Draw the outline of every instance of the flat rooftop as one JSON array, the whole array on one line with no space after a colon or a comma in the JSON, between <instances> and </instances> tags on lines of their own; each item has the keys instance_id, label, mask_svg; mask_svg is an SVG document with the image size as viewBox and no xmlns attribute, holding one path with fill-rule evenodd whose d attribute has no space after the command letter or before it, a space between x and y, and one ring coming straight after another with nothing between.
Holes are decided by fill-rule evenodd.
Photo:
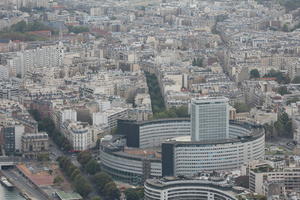
<instances>
[{"instance_id":1,"label":"flat rooftop","mask_svg":"<svg viewBox=\"0 0 300 200\"><path fill-rule=\"evenodd\" d=\"M67 193L63 191L57 191L56 194L60 200L83 200L83 198L77 193Z\"/></svg>"}]
</instances>

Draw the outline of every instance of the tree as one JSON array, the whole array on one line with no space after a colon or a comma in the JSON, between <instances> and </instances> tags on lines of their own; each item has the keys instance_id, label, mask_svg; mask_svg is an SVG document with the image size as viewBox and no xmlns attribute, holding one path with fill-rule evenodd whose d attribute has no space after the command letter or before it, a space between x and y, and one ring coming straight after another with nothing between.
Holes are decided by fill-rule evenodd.
<instances>
[{"instance_id":1,"label":"tree","mask_svg":"<svg viewBox=\"0 0 300 200\"><path fill-rule=\"evenodd\" d=\"M29 112L33 118L37 121L40 121L41 120L41 116L38 110L34 109L35 110L29 110Z\"/></svg>"},{"instance_id":2,"label":"tree","mask_svg":"<svg viewBox=\"0 0 300 200\"><path fill-rule=\"evenodd\" d=\"M76 177L74 183L75 189L78 193L84 197L88 196L88 194L92 191L92 187L91 186L88 182L83 176L80 175Z\"/></svg>"},{"instance_id":3,"label":"tree","mask_svg":"<svg viewBox=\"0 0 300 200\"><path fill-rule=\"evenodd\" d=\"M240 186L245 188L249 188L249 176L240 176L236 178L235 177L235 182L237 186Z\"/></svg>"},{"instance_id":4,"label":"tree","mask_svg":"<svg viewBox=\"0 0 300 200\"><path fill-rule=\"evenodd\" d=\"M42 153L37 155L37 160L42 162L47 161L49 161L50 160L49 155L49 153Z\"/></svg>"},{"instance_id":5,"label":"tree","mask_svg":"<svg viewBox=\"0 0 300 200\"><path fill-rule=\"evenodd\" d=\"M77 157L78 162L83 165L87 164L89 161L90 160L92 159L92 156L90 152L86 151L82 152L81 151Z\"/></svg>"},{"instance_id":6,"label":"tree","mask_svg":"<svg viewBox=\"0 0 300 200\"><path fill-rule=\"evenodd\" d=\"M300 99L296 97L292 97L294 98L287 100L286 104L289 105L292 103L296 103L296 102L300 101Z\"/></svg>"},{"instance_id":7,"label":"tree","mask_svg":"<svg viewBox=\"0 0 300 200\"><path fill-rule=\"evenodd\" d=\"M100 166L96 160L92 159L90 159L86 165L84 167L85 171L90 174L93 175L99 171L100 171Z\"/></svg>"},{"instance_id":8,"label":"tree","mask_svg":"<svg viewBox=\"0 0 300 200\"><path fill-rule=\"evenodd\" d=\"M270 125L266 123L266 124L263 125L265 132L266 138L272 138L274 135L274 127L273 126L275 125Z\"/></svg>"},{"instance_id":9,"label":"tree","mask_svg":"<svg viewBox=\"0 0 300 200\"><path fill-rule=\"evenodd\" d=\"M274 123L274 127L278 134L283 137L291 138L293 137L292 120L288 117L287 113L283 112L285 113L280 114L277 121Z\"/></svg>"},{"instance_id":10,"label":"tree","mask_svg":"<svg viewBox=\"0 0 300 200\"><path fill-rule=\"evenodd\" d=\"M292 81L292 83L296 84L300 84L300 76L296 76Z\"/></svg>"},{"instance_id":11,"label":"tree","mask_svg":"<svg viewBox=\"0 0 300 200\"><path fill-rule=\"evenodd\" d=\"M104 187L107 183L112 182L112 178L106 173L102 172L97 173L94 177L94 181L100 192L101 193L103 191Z\"/></svg>"},{"instance_id":12,"label":"tree","mask_svg":"<svg viewBox=\"0 0 300 200\"><path fill-rule=\"evenodd\" d=\"M76 169L71 173L70 178L73 180L75 180L76 176L80 175L80 173L81 173L79 169L78 168Z\"/></svg>"},{"instance_id":13,"label":"tree","mask_svg":"<svg viewBox=\"0 0 300 200\"><path fill-rule=\"evenodd\" d=\"M287 32L289 32L289 30L290 32L289 27L287 23L285 23L282 28L282 31Z\"/></svg>"},{"instance_id":14,"label":"tree","mask_svg":"<svg viewBox=\"0 0 300 200\"><path fill-rule=\"evenodd\" d=\"M270 77L275 78L278 83L282 84L286 84L290 83L290 81L289 77L288 77L281 72L280 71L276 71L272 69L273 70L269 70L271 71L263 77Z\"/></svg>"},{"instance_id":15,"label":"tree","mask_svg":"<svg viewBox=\"0 0 300 200\"><path fill-rule=\"evenodd\" d=\"M25 32L27 29L27 25L25 21L23 20L11 26L11 30L13 31L20 32Z\"/></svg>"},{"instance_id":16,"label":"tree","mask_svg":"<svg viewBox=\"0 0 300 200\"><path fill-rule=\"evenodd\" d=\"M235 108L237 113L248 112L250 111L250 108L246 103L242 102L237 102L234 104L234 108Z\"/></svg>"},{"instance_id":17,"label":"tree","mask_svg":"<svg viewBox=\"0 0 300 200\"><path fill-rule=\"evenodd\" d=\"M130 188L125 191L125 195L127 200L138 200L142 199L140 195L139 190L134 189Z\"/></svg>"},{"instance_id":18,"label":"tree","mask_svg":"<svg viewBox=\"0 0 300 200\"><path fill-rule=\"evenodd\" d=\"M88 27L80 26L68 26L69 33L70 32L72 32L76 34L80 33L89 32L89 28Z\"/></svg>"},{"instance_id":19,"label":"tree","mask_svg":"<svg viewBox=\"0 0 300 200\"><path fill-rule=\"evenodd\" d=\"M171 118L176 118L189 117L188 111L188 107L186 106L182 106L180 107L176 107L170 108L170 109L155 113L154 115L154 119Z\"/></svg>"},{"instance_id":20,"label":"tree","mask_svg":"<svg viewBox=\"0 0 300 200\"><path fill-rule=\"evenodd\" d=\"M192 67L193 66L203 67L203 58L201 57L199 58L194 58L192 63Z\"/></svg>"},{"instance_id":21,"label":"tree","mask_svg":"<svg viewBox=\"0 0 300 200\"><path fill-rule=\"evenodd\" d=\"M56 176L54 179L53 183L59 185L64 182L64 179L60 176Z\"/></svg>"},{"instance_id":22,"label":"tree","mask_svg":"<svg viewBox=\"0 0 300 200\"><path fill-rule=\"evenodd\" d=\"M103 195L108 199L112 200L119 199L120 197L120 192L115 183L111 181L112 182L110 182L106 184L105 185L103 189Z\"/></svg>"},{"instance_id":23,"label":"tree","mask_svg":"<svg viewBox=\"0 0 300 200\"><path fill-rule=\"evenodd\" d=\"M280 95L290 94L290 92L288 91L286 86L282 86L278 88L277 91Z\"/></svg>"},{"instance_id":24,"label":"tree","mask_svg":"<svg viewBox=\"0 0 300 200\"><path fill-rule=\"evenodd\" d=\"M165 110L165 106L161 92L157 78L154 74L151 74L147 72L145 72L146 80L147 80L147 84L149 89L149 93L151 98L152 110L154 114L158 112L164 111Z\"/></svg>"},{"instance_id":25,"label":"tree","mask_svg":"<svg viewBox=\"0 0 300 200\"><path fill-rule=\"evenodd\" d=\"M256 69L252 69L250 72L250 78L260 78L260 74L258 70Z\"/></svg>"},{"instance_id":26,"label":"tree","mask_svg":"<svg viewBox=\"0 0 300 200\"><path fill-rule=\"evenodd\" d=\"M91 200L101 200L101 197L97 196L93 197L92 196Z\"/></svg>"}]
</instances>

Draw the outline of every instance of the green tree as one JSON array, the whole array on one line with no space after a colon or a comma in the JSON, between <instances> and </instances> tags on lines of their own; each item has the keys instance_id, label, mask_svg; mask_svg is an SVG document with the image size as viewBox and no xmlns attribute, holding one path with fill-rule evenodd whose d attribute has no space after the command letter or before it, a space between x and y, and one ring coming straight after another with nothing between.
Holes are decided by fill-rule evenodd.
<instances>
[{"instance_id":1,"label":"green tree","mask_svg":"<svg viewBox=\"0 0 300 200\"><path fill-rule=\"evenodd\" d=\"M260 78L260 74L258 70L256 69L252 69L250 72L250 78Z\"/></svg>"},{"instance_id":2,"label":"green tree","mask_svg":"<svg viewBox=\"0 0 300 200\"><path fill-rule=\"evenodd\" d=\"M154 114L158 112L164 111L165 110L165 106L161 92L157 78L154 74L151 74L147 72L145 72L145 77L146 75L147 84L149 89L150 99L151 97L152 110Z\"/></svg>"},{"instance_id":3,"label":"green tree","mask_svg":"<svg viewBox=\"0 0 300 200\"><path fill-rule=\"evenodd\" d=\"M283 112L285 113L280 114L277 121L274 123L274 127L278 134L283 137L291 138L293 137L292 120L288 117L287 113Z\"/></svg>"},{"instance_id":4,"label":"green tree","mask_svg":"<svg viewBox=\"0 0 300 200\"><path fill-rule=\"evenodd\" d=\"M75 180L76 176L80 175L81 173L79 169L78 168L76 169L71 173L70 178L73 180Z\"/></svg>"},{"instance_id":5,"label":"green tree","mask_svg":"<svg viewBox=\"0 0 300 200\"><path fill-rule=\"evenodd\" d=\"M240 186L245 188L249 188L249 176L240 176L236 178L235 177L235 182L237 186Z\"/></svg>"},{"instance_id":6,"label":"green tree","mask_svg":"<svg viewBox=\"0 0 300 200\"><path fill-rule=\"evenodd\" d=\"M68 26L69 33L70 32L77 34L80 33L89 32L89 28L88 27L80 26Z\"/></svg>"},{"instance_id":7,"label":"green tree","mask_svg":"<svg viewBox=\"0 0 300 200\"><path fill-rule=\"evenodd\" d=\"M49 155L49 153L42 153L37 155L37 160L42 162L49 161L50 160Z\"/></svg>"},{"instance_id":8,"label":"green tree","mask_svg":"<svg viewBox=\"0 0 300 200\"><path fill-rule=\"evenodd\" d=\"M13 31L20 32L25 32L27 29L27 23L23 20L11 26L11 30Z\"/></svg>"},{"instance_id":9,"label":"green tree","mask_svg":"<svg viewBox=\"0 0 300 200\"><path fill-rule=\"evenodd\" d=\"M287 25L286 22L282 28L282 31L287 32L291 31L289 29L288 23Z\"/></svg>"},{"instance_id":10,"label":"green tree","mask_svg":"<svg viewBox=\"0 0 300 200\"><path fill-rule=\"evenodd\" d=\"M130 188L125 191L125 195L127 200L140 200L141 198L139 191L139 190L134 189Z\"/></svg>"},{"instance_id":11,"label":"green tree","mask_svg":"<svg viewBox=\"0 0 300 200\"><path fill-rule=\"evenodd\" d=\"M289 105L292 103L296 103L296 102L300 101L300 99L298 97L294 97L291 99L287 100L286 104Z\"/></svg>"},{"instance_id":12,"label":"green tree","mask_svg":"<svg viewBox=\"0 0 300 200\"><path fill-rule=\"evenodd\" d=\"M37 121L40 121L41 120L41 116L38 110L34 109L35 110L29 110L29 112L33 118Z\"/></svg>"},{"instance_id":13,"label":"green tree","mask_svg":"<svg viewBox=\"0 0 300 200\"><path fill-rule=\"evenodd\" d=\"M96 185L97 186L100 193L102 193L103 190L105 185L110 182L112 182L112 178L106 173L104 172L101 172L97 173L94 177L94 181Z\"/></svg>"},{"instance_id":14,"label":"green tree","mask_svg":"<svg viewBox=\"0 0 300 200\"><path fill-rule=\"evenodd\" d=\"M101 197L97 196L93 197L92 196L91 200L101 200Z\"/></svg>"},{"instance_id":15,"label":"green tree","mask_svg":"<svg viewBox=\"0 0 300 200\"><path fill-rule=\"evenodd\" d=\"M246 103L242 102L237 102L234 104L234 108L235 108L237 113L248 112L250 111L250 108Z\"/></svg>"},{"instance_id":16,"label":"green tree","mask_svg":"<svg viewBox=\"0 0 300 200\"><path fill-rule=\"evenodd\" d=\"M199 58L194 58L192 64L194 66L203 67L203 58L201 57Z\"/></svg>"},{"instance_id":17,"label":"green tree","mask_svg":"<svg viewBox=\"0 0 300 200\"><path fill-rule=\"evenodd\" d=\"M265 131L266 137L267 138L272 138L274 135L274 127L273 126L275 125L264 124L263 126Z\"/></svg>"},{"instance_id":18,"label":"green tree","mask_svg":"<svg viewBox=\"0 0 300 200\"><path fill-rule=\"evenodd\" d=\"M80 152L77 157L78 162L82 165L84 165L88 163L92 158L92 157L91 153L87 151L82 151L84 152Z\"/></svg>"},{"instance_id":19,"label":"green tree","mask_svg":"<svg viewBox=\"0 0 300 200\"><path fill-rule=\"evenodd\" d=\"M93 175L98 172L100 171L100 167L99 163L95 160L94 159L90 159L86 165L84 167L85 171L90 174Z\"/></svg>"},{"instance_id":20,"label":"green tree","mask_svg":"<svg viewBox=\"0 0 300 200\"><path fill-rule=\"evenodd\" d=\"M64 179L60 176L56 176L53 181L53 183L59 185L64 182Z\"/></svg>"},{"instance_id":21,"label":"green tree","mask_svg":"<svg viewBox=\"0 0 300 200\"><path fill-rule=\"evenodd\" d=\"M278 88L277 91L280 95L290 94L290 93L287 88L286 86L282 86Z\"/></svg>"},{"instance_id":22,"label":"green tree","mask_svg":"<svg viewBox=\"0 0 300 200\"><path fill-rule=\"evenodd\" d=\"M188 107L186 106L182 106L180 107L176 107L170 108L170 109L155 113L154 115L154 119L171 118L176 118L189 117L188 111Z\"/></svg>"},{"instance_id":23,"label":"green tree","mask_svg":"<svg viewBox=\"0 0 300 200\"><path fill-rule=\"evenodd\" d=\"M114 182L110 182L106 184L105 185L103 189L103 194L106 198L111 200L115 200L120 198L120 192L115 183Z\"/></svg>"},{"instance_id":24,"label":"green tree","mask_svg":"<svg viewBox=\"0 0 300 200\"><path fill-rule=\"evenodd\" d=\"M263 77L266 77L275 78L278 83L282 84L286 84L290 83L290 81L289 77L285 75L281 72L280 71L276 71L272 69L273 70L269 70L271 71Z\"/></svg>"},{"instance_id":25,"label":"green tree","mask_svg":"<svg viewBox=\"0 0 300 200\"><path fill-rule=\"evenodd\" d=\"M292 83L297 84L299 84L300 82L300 76L296 76L292 81Z\"/></svg>"},{"instance_id":26,"label":"green tree","mask_svg":"<svg viewBox=\"0 0 300 200\"><path fill-rule=\"evenodd\" d=\"M92 188L88 181L82 176L80 175L78 175L75 179L74 183L75 189L78 193L84 197L87 197L88 195L92 190Z\"/></svg>"}]
</instances>

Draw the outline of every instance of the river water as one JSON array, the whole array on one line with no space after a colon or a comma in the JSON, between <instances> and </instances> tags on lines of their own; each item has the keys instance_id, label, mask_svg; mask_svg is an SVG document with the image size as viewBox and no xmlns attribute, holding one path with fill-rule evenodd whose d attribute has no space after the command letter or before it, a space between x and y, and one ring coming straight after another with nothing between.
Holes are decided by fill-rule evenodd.
<instances>
[{"instance_id":1,"label":"river water","mask_svg":"<svg viewBox=\"0 0 300 200\"><path fill-rule=\"evenodd\" d=\"M4 186L0 183L0 200L25 200L25 198L23 198L23 197L19 195L19 193L17 189L9 190Z\"/></svg>"}]
</instances>

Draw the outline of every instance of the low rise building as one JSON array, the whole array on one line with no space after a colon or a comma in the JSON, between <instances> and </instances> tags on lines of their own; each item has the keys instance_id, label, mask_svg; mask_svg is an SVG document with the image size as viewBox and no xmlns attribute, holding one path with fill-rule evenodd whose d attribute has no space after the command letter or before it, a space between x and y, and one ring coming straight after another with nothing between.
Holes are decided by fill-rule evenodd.
<instances>
[{"instance_id":1,"label":"low rise building","mask_svg":"<svg viewBox=\"0 0 300 200\"><path fill-rule=\"evenodd\" d=\"M49 149L48 134L45 132L40 132L38 133L28 133L23 135L22 138L22 152L24 157L33 158L37 157L38 154L48 153Z\"/></svg>"}]
</instances>

